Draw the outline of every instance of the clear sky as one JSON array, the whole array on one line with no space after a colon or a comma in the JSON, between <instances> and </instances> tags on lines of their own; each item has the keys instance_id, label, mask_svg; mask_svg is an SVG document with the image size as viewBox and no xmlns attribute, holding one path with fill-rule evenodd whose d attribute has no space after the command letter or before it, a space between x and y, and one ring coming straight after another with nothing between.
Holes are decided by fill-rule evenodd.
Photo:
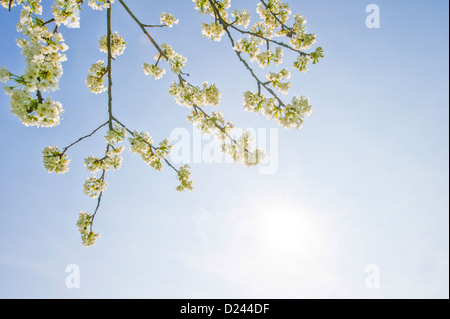
<instances>
[{"instance_id":1,"label":"clear sky","mask_svg":"<svg viewBox=\"0 0 450 319\"><path fill-rule=\"evenodd\" d=\"M267 135L267 151L271 156L272 172L228 163L208 163L207 157L197 164L194 144L200 142L187 121L188 109L178 106L166 90L175 76L168 74L158 82L142 74L142 61L152 62L156 51L118 3L113 8L113 28L127 39L126 53L114 62L114 107L117 117L132 129L148 131L157 142L178 132L188 132L195 191L187 193L176 193L177 182L173 171L154 172L136 155L125 151L123 169L107 174L108 185L94 229L103 235L92 249L83 247L75 224L80 211L93 211L97 202L84 196L82 186L89 174L83 164L84 157L104 152L103 132L70 150L71 170L64 176L48 174L42 164L41 152L48 144L64 147L106 121L106 95L92 95L84 84L89 65L106 56L98 50L98 39L106 33L105 12L95 12L86 6L81 16L81 29L61 29L70 48L59 91L52 96L62 102L66 111L61 125L50 129L26 128L9 111L8 96L0 93L0 219L0 298L449 298L449 102L448 1L398 0L290 1L292 11L308 18L308 30L317 34L318 44L324 48L325 58L305 74L293 73L291 94L309 96L314 109L301 131L280 129L274 122L243 110L241 92L255 89L254 81L238 60L225 37L219 44L201 36L201 23L211 18L199 15L190 0L153 1L129 0L128 5L144 23L158 24L161 11L172 12L181 22L172 29L151 29L156 41L169 43L188 59L186 70L192 83L215 82L222 91L221 111L239 127L259 130ZM20 74L25 65L14 40L21 36L14 30L19 12L0 9L0 64ZM377 3L382 18L379 30L366 28L366 5ZM67 265L79 266L80 289L66 288ZM233 0L232 7L248 9L255 18L256 0ZM378 272L379 288L370 289L370 282ZM210 144L205 136L202 150Z\"/></svg>"}]
</instances>

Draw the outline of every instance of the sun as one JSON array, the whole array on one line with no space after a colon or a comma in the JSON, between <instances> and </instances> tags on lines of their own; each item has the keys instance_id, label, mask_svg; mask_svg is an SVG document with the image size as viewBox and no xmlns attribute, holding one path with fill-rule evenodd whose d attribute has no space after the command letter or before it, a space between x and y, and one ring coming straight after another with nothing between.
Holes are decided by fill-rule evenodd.
<instances>
[{"instance_id":1,"label":"sun","mask_svg":"<svg viewBox=\"0 0 450 319\"><path fill-rule=\"evenodd\" d=\"M259 213L259 225L258 230L265 245L269 249L287 253L305 252L310 251L315 249L317 244L317 224L313 215L308 211L303 208L291 206L284 204L263 206Z\"/></svg>"}]
</instances>

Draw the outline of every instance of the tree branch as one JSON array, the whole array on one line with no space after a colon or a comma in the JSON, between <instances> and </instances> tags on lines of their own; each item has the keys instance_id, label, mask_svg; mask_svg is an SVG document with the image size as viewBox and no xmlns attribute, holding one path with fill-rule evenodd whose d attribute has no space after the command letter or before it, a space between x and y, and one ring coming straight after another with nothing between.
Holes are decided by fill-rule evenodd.
<instances>
[{"instance_id":1,"label":"tree branch","mask_svg":"<svg viewBox=\"0 0 450 319\"><path fill-rule=\"evenodd\" d=\"M144 33L149 39L161 55L168 61L168 58L164 51L162 49L149 33L148 33L146 29L146 25L141 22L134 14L124 2L123 0L119 0L119 1L124 8L134 21L137 23Z\"/></svg>"},{"instance_id":2,"label":"tree branch","mask_svg":"<svg viewBox=\"0 0 450 319\"><path fill-rule=\"evenodd\" d=\"M143 27L148 28L158 28L167 27L167 25L166 24L158 25L152 25L142 24Z\"/></svg>"},{"instance_id":3,"label":"tree branch","mask_svg":"<svg viewBox=\"0 0 450 319\"><path fill-rule=\"evenodd\" d=\"M92 132L89 134L80 138L76 141L63 149L63 153L62 151L61 156L65 154L66 153L68 149L77 144L83 140L88 138L92 136L99 130L105 126L110 122L108 121L101 125Z\"/></svg>"},{"instance_id":4,"label":"tree branch","mask_svg":"<svg viewBox=\"0 0 450 319\"><path fill-rule=\"evenodd\" d=\"M111 28L111 3L110 5L107 9L107 37L108 59L107 71L108 75L108 106L109 122L108 120L110 130L113 130L113 125L112 100L113 102L112 93L112 84L113 86L112 77L112 59L111 36L112 33Z\"/></svg>"},{"instance_id":5,"label":"tree branch","mask_svg":"<svg viewBox=\"0 0 450 319\"><path fill-rule=\"evenodd\" d=\"M90 232L91 230L92 232L94 220L97 213L100 207L103 194L105 193L103 192L101 192L97 200L97 204L96 208L94 212L91 216ZM106 170L103 170L100 179L101 180L104 182L106 174ZM109 145L108 145L106 154L109 150Z\"/></svg>"}]
</instances>

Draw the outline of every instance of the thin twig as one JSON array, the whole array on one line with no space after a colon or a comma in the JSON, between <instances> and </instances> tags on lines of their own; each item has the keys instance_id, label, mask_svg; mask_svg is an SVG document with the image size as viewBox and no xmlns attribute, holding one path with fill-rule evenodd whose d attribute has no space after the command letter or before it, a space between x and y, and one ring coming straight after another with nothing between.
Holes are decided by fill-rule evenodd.
<instances>
[{"instance_id":1,"label":"thin twig","mask_svg":"<svg viewBox=\"0 0 450 319\"><path fill-rule=\"evenodd\" d=\"M100 207L101 202L102 198L104 192L101 192L97 200L97 204L96 208L94 212L91 216L91 220L90 229L92 231L94 220L97 213ZM106 170L103 170L102 173L102 177L101 175L100 180L104 181L105 180Z\"/></svg>"},{"instance_id":2,"label":"thin twig","mask_svg":"<svg viewBox=\"0 0 450 319\"><path fill-rule=\"evenodd\" d=\"M152 25L142 24L143 27L148 28L158 28L167 27L167 24L157 25Z\"/></svg>"},{"instance_id":3,"label":"thin twig","mask_svg":"<svg viewBox=\"0 0 450 319\"><path fill-rule=\"evenodd\" d=\"M158 51L167 61L169 60L166 54L153 38L147 31L145 26L147 26L141 22L134 14L124 2L123 0L118 0L127 12L132 18L139 26L155 47Z\"/></svg>"},{"instance_id":4,"label":"thin twig","mask_svg":"<svg viewBox=\"0 0 450 319\"><path fill-rule=\"evenodd\" d=\"M42 94L40 90L37 90L36 93L38 100L39 103L42 104L44 100L42 96Z\"/></svg>"},{"instance_id":5,"label":"thin twig","mask_svg":"<svg viewBox=\"0 0 450 319\"><path fill-rule=\"evenodd\" d=\"M51 18L51 19L43 23L44 26L55 21L55 18Z\"/></svg>"},{"instance_id":6,"label":"thin twig","mask_svg":"<svg viewBox=\"0 0 450 319\"><path fill-rule=\"evenodd\" d=\"M89 134L80 138L76 141L63 149L63 151L61 154L61 156L65 154L66 153L68 149L77 144L83 140L88 138L92 136L98 131L109 123L109 121L108 121L101 125L92 132Z\"/></svg>"}]
</instances>

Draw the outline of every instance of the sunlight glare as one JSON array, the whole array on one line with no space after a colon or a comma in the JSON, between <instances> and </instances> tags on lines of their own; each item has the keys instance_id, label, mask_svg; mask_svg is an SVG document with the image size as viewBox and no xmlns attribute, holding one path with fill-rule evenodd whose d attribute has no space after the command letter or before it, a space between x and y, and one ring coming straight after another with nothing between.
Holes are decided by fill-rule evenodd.
<instances>
[{"instance_id":1,"label":"sunlight glare","mask_svg":"<svg viewBox=\"0 0 450 319\"><path fill-rule=\"evenodd\" d=\"M260 230L266 244L273 249L286 252L295 252L314 249L314 240L317 236L316 229L317 228L311 214L301 208L296 208L285 205L279 206L270 206L264 209L261 213L262 214Z\"/></svg>"}]
</instances>

